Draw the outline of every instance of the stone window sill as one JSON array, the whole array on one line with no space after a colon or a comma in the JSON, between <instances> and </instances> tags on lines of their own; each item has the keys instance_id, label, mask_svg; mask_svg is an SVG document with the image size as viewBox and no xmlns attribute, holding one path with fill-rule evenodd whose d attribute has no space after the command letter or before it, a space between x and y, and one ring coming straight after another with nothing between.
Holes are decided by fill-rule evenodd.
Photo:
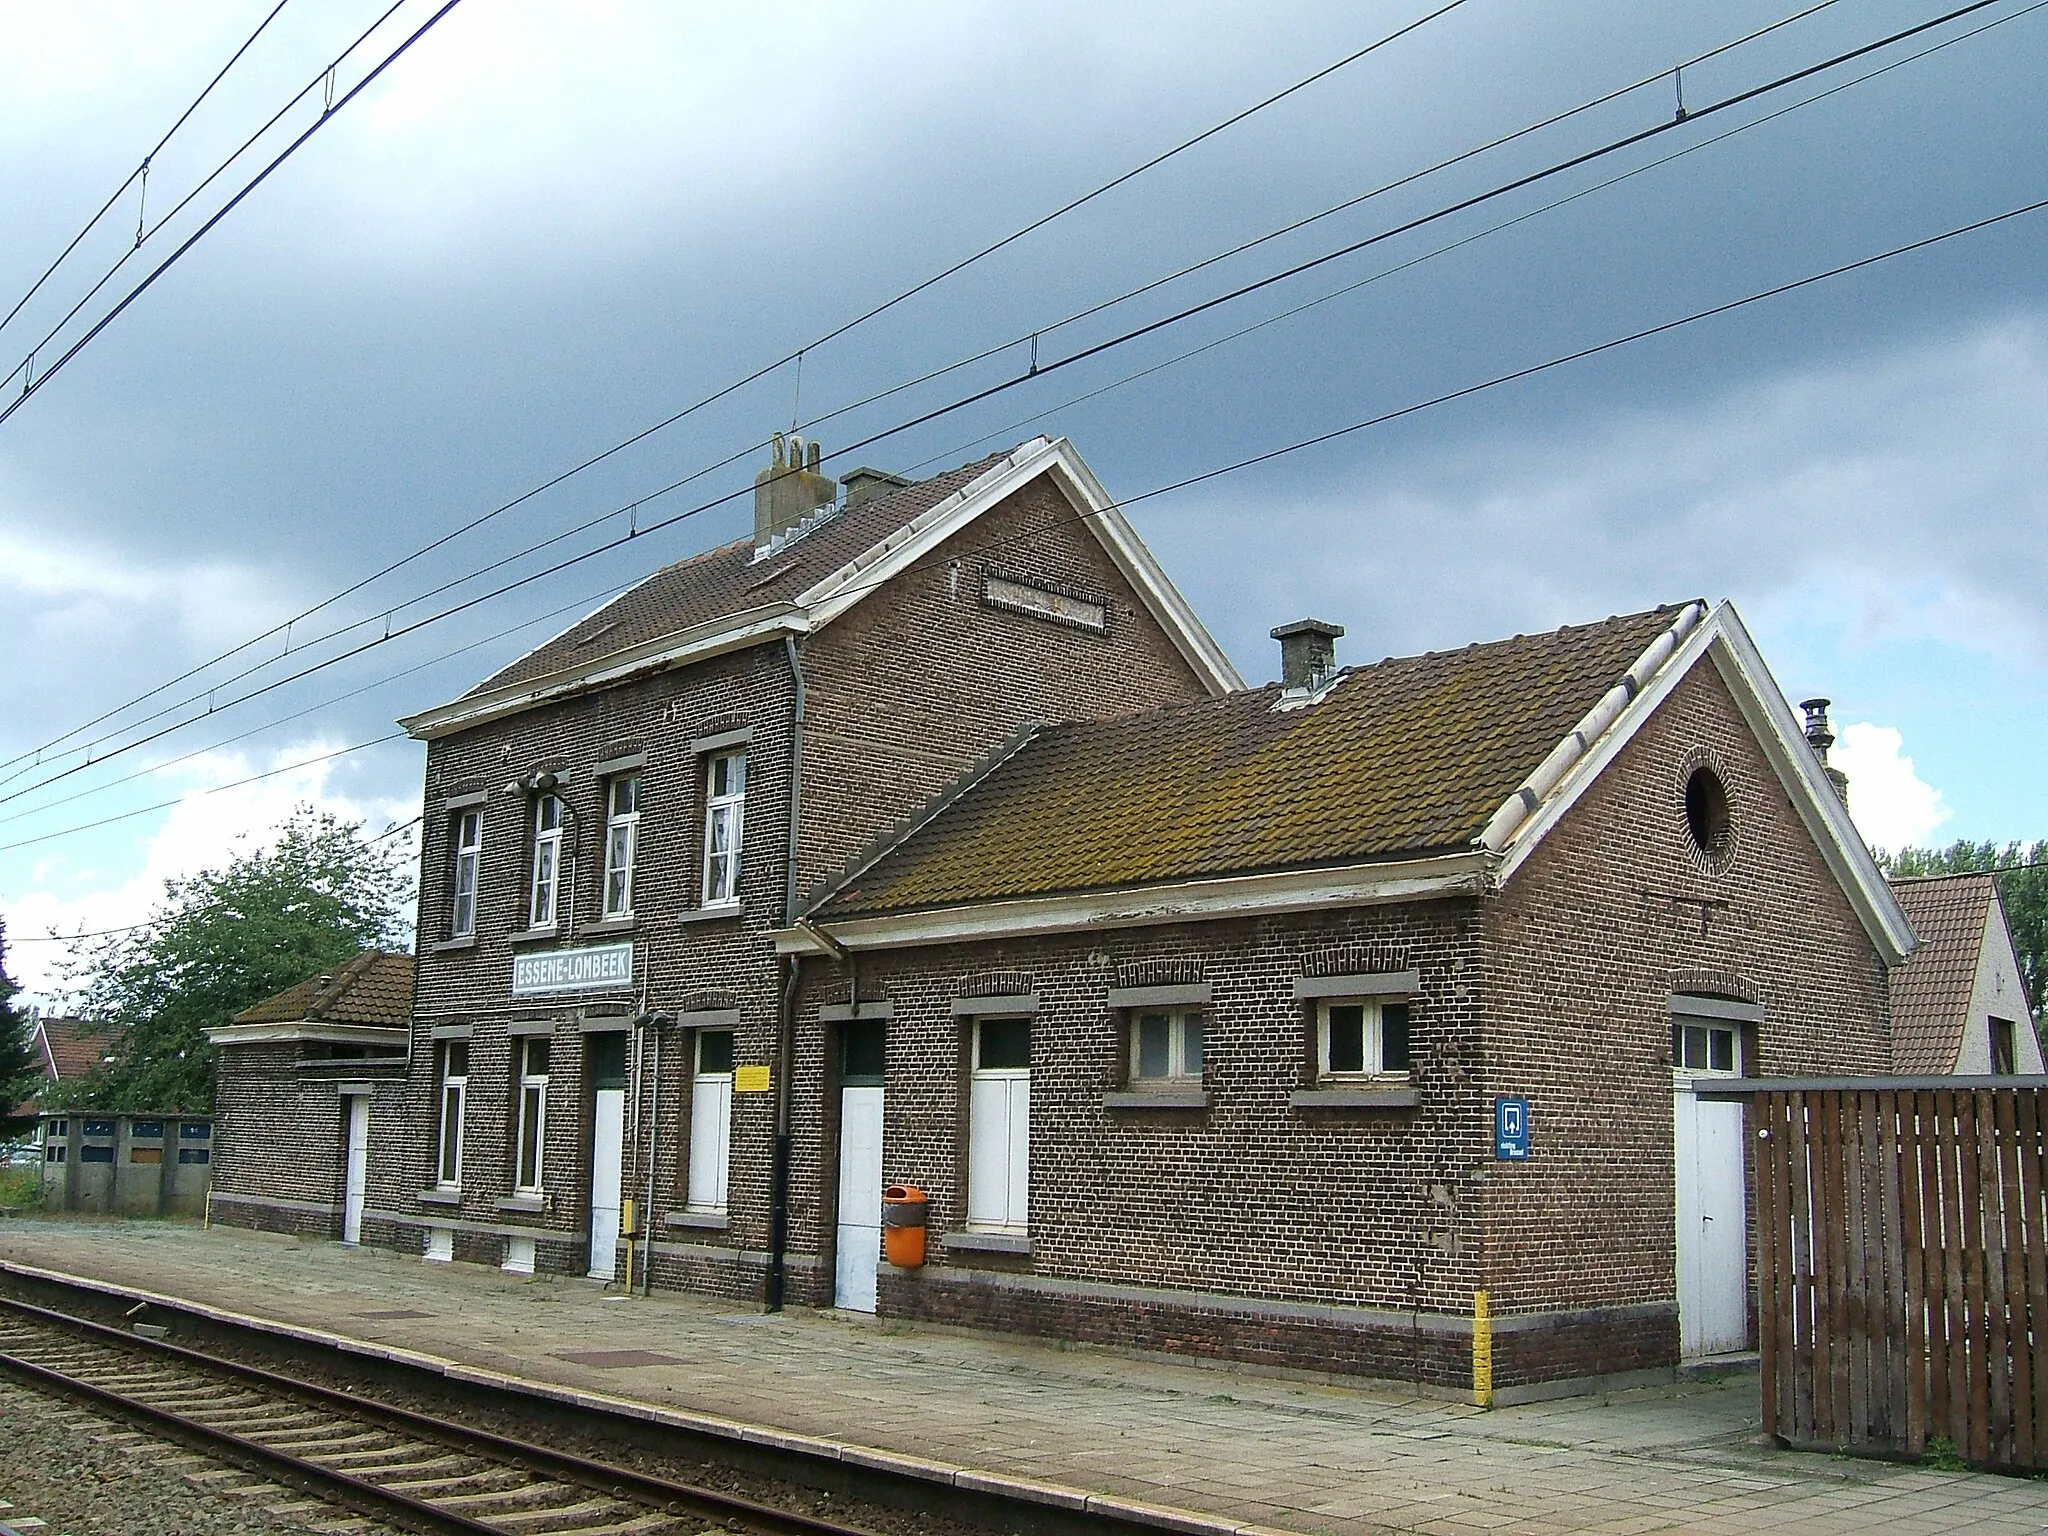
<instances>
[{"instance_id":1,"label":"stone window sill","mask_svg":"<svg viewBox=\"0 0 2048 1536\"><path fill-rule=\"evenodd\" d=\"M1378 1087L1364 1086L1297 1090L1291 1095L1290 1104L1295 1109L1406 1109L1420 1106L1420 1090L1414 1086L1391 1085Z\"/></svg>"},{"instance_id":2,"label":"stone window sill","mask_svg":"<svg viewBox=\"0 0 2048 1536\"><path fill-rule=\"evenodd\" d=\"M686 910L675 915L673 920L680 923L694 923L724 920L736 920L743 915L742 903L732 902Z\"/></svg>"},{"instance_id":3,"label":"stone window sill","mask_svg":"<svg viewBox=\"0 0 2048 1536\"><path fill-rule=\"evenodd\" d=\"M586 923L579 933L584 936L597 936L630 933L636 929L636 919L632 914Z\"/></svg>"},{"instance_id":4,"label":"stone window sill","mask_svg":"<svg viewBox=\"0 0 2048 1536\"><path fill-rule=\"evenodd\" d=\"M512 933L508 936L511 943L517 945L525 945L558 940L564 936L558 925L539 928L532 928Z\"/></svg>"},{"instance_id":5,"label":"stone window sill","mask_svg":"<svg viewBox=\"0 0 2048 1536\"><path fill-rule=\"evenodd\" d=\"M445 1189L435 1188L421 1191L418 1197L421 1204L453 1207L461 1205L461 1193L459 1189Z\"/></svg>"},{"instance_id":6,"label":"stone window sill","mask_svg":"<svg viewBox=\"0 0 2048 1536\"><path fill-rule=\"evenodd\" d=\"M1033 1250L1028 1234L965 1230L956 1230L945 1233L944 1244L949 1251L1029 1256Z\"/></svg>"},{"instance_id":7,"label":"stone window sill","mask_svg":"<svg viewBox=\"0 0 2048 1536\"><path fill-rule=\"evenodd\" d=\"M1112 1110L1206 1110L1210 1102L1206 1091L1198 1088L1180 1089L1161 1088L1157 1089L1136 1089L1104 1092L1103 1101L1104 1108Z\"/></svg>"},{"instance_id":8,"label":"stone window sill","mask_svg":"<svg viewBox=\"0 0 2048 1536\"><path fill-rule=\"evenodd\" d=\"M546 1203L543 1196L536 1194L516 1194L511 1196L500 1198L496 1203L496 1208L499 1212L521 1214L541 1215L545 1213Z\"/></svg>"},{"instance_id":9,"label":"stone window sill","mask_svg":"<svg viewBox=\"0 0 2048 1536\"><path fill-rule=\"evenodd\" d=\"M438 954L474 949L478 943L474 934L448 939L435 943L432 947L432 952Z\"/></svg>"},{"instance_id":10,"label":"stone window sill","mask_svg":"<svg viewBox=\"0 0 2048 1536\"><path fill-rule=\"evenodd\" d=\"M729 1213L704 1211L675 1211L667 1214L663 1220L668 1227L705 1231L728 1231L730 1226Z\"/></svg>"}]
</instances>

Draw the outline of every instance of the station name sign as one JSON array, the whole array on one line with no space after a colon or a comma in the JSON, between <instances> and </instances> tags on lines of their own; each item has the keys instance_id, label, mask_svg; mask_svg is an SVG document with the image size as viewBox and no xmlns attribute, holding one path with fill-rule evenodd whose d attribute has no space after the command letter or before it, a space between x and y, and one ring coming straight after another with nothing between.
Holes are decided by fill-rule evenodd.
<instances>
[{"instance_id":1,"label":"station name sign","mask_svg":"<svg viewBox=\"0 0 2048 1536\"><path fill-rule=\"evenodd\" d=\"M512 997L526 997L629 987L633 981L633 944L625 942L616 944L525 953L514 955L511 990Z\"/></svg>"}]
</instances>

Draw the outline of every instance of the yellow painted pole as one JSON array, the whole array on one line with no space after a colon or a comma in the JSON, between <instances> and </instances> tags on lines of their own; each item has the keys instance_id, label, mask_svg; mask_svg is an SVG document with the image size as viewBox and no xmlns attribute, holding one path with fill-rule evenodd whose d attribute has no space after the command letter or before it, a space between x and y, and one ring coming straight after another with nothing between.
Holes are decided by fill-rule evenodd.
<instances>
[{"instance_id":1,"label":"yellow painted pole","mask_svg":"<svg viewBox=\"0 0 2048 1536\"><path fill-rule=\"evenodd\" d=\"M621 1235L626 1241L626 1256L624 1290L627 1295L632 1295L634 1284L634 1250L633 1239L636 1233L635 1212L635 1202L630 1196L621 1201Z\"/></svg>"},{"instance_id":2,"label":"yellow painted pole","mask_svg":"<svg viewBox=\"0 0 2048 1536\"><path fill-rule=\"evenodd\" d=\"M1490 1407L1493 1399L1492 1328L1488 1292L1481 1290L1474 1293L1472 1341L1472 1383L1473 1399L1476 1406Z\"/></svg>"}]
</instances>

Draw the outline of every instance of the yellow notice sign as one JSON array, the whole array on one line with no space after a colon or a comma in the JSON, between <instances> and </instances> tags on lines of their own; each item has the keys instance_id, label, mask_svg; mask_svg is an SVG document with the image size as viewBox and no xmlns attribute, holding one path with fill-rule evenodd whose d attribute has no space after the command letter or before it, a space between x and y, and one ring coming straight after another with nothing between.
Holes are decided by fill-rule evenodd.
<instances>
[{"instance_id":1,"label":"yellow notice sign","mask_svg":"<svg viewBox=\"0 0 2048 1536\"><path fill-rule=\"evenodd\" d=\"M739 1065L734 1069L733 1086L735 1092L744 1093L767 1092L770 1087L770 1066L766 1064L754 1065Z\"/></svg>"}]
</instances>

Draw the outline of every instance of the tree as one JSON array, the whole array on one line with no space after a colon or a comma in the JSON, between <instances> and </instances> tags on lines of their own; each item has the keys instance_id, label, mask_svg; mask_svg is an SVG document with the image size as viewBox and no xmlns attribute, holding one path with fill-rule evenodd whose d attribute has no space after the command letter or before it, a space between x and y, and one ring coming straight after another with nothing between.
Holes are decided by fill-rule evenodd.
<instances>
[{"instance_id":1,"label":"tree","mask_svg":"<svg viewBox=\"0 0 2048 1536\"><path fill-rule=\"evenodd\" d=\"M301 805L286 821L274 845L234 856L224 868L166 882L164 903L139 928L104 941L75 972L78 1005L86 1017L121 1034L111 1061L66 1087L61 1097L73 1107L126 1111L207 1111L212 1108L216 1063L205 1032L228 1023L237 1012L324 970L334 969L366 948L403 946L410 898L410 869L402 844L365 836L363 827Z\"/></svg>"},{"instance_id":2,"label":"tree","mask_svg":"<svg viewBox=\"0 0 2048 1536\"><path fill-rule=\"evenodd\" d=\"M11 1003L19 990L6 971L5 923L0 921L0 1145L20 1138L35 1126L34 1114L15 1114L16 1109L27 1106L44 1081L35 1052L32 1020Z\"/></svg>"},{"instance_id":3,"label":"tree","mask_svg":"<svg viewBox=\"0 0 2048 1536\"><path fill-rule=\"evenodd\" d=\"M1878 861L1889 877L1969 873L1996 873L2037 1028L2048 1030L2048 997L2044 997L2044 983L2048 983L2048 842L2036 841L2031 846L2015 841L2001 847L1994 843L1962 840L1940 850L1907 847L1892 855L1878 853Z\"/></svg>"}]
</instances>

